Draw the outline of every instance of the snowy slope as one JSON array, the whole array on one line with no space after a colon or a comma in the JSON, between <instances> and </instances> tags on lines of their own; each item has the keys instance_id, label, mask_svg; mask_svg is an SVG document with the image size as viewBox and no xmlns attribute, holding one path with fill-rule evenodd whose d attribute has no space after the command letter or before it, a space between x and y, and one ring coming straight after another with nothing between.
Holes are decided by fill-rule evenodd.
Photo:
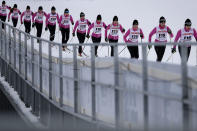
<instances>
[{"instance_id":1,"label":"snowy slope","mask_svg":"<svg viewBox=\"0 0 197 131\"><path fill-rule=\"evenodd\" d=\"M160 16L164 16L167 20L167 24L172 30L175 36L179 28L183 28L184 22L186 18L190 18L192 20L194 29L197 25L197 20L195 12L197 1L193 0L150 0L107 0L9 0L6 4L13 6L14 2L18 4L18 8L22 11L25 11L26 5L30 5L33 11L37 11L38 6L42 5L48 14L52 5L56 6L57 12L61 15L66 7L70 9L70 13L73 17L75 22L79 18L79 14L81 11L85 12L86 16L91 22L95 21L97 14L102 14L103 20L106 24L110 24L114 15L118 15L120 24L122 24L126 30L131 27L133 19L138 19L140 26L144 32L145 36L143 42L147 42L149 33L154 27L158 25L158 21ZM196 60L196 47L193 47L191 53L189 61L189 65L196 65L197 61ZM180 63L180 58L177 52L170 61L170 63ZM152 49L149 54L148 59L154 61L156 58L155 51ZM101 49L103 51L99 50L99 56L107 56L107 46ZM171 52L170 47L168 47L165 53L164 58L164 62L170 56ZM57 29L56 37L55 42L61 42L61 34ZM128 51L126 50L120 55L124 57L129 57ZM48 39L48 33L45 33L43 37ZM76 37L71 43L75 43L78 42ZM119 42L123 42L122 36L121 34ZM34 34L37 32L33 29L31 33ZM89 54L88 47L84 50ZM104 42L104 38L103 36L102 42ZM123 47L119 48L120 51ZM91 40L88 41L91 42Z\"/></svg>"}]
</instances>

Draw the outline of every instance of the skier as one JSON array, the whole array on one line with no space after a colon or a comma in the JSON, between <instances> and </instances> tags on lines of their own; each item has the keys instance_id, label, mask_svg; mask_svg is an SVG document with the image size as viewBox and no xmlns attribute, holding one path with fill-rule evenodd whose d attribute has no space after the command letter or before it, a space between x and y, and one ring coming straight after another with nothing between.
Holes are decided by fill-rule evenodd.
<instances>
[{"instance_id":1,"label":"skier","mask_svg":"<svg viewBox=\"0 0 197 131\"><path fill-rule=\"evenodd\" d=\"M127 43L138 43L138 39L140 35L141 39L144 39L144 35L142 31L138 26L139 25L138 20L134 20L133 23L133 24L132 28L129 29L124 36L124 41ZM131 58L135 58L138 59L139 57L139 55L138 46L127 46L128 49L130 53L131 57ZM129 36L129 39L126 38Z\"/></svg>"},{"instance_id":2,"label":"skier","mask_svg":"<svg viewBox=\"0 0 197 131\"><path fill-rule=\"evenodd\" d=\"M163 43L167 42L167 34L169 34L171 38L173 38L173 34L171 30L167 25L166 27L166 19L162 16L161 18L160 16L159 25L159 26L154 28L149 35L149 42L151 43L152 36L155 34L156 34L156 37L155 42ZM157 61L160 62L161 62L165 51L166 46L155 46L155 50L157 55ZM148 46L149 50L153 47L152 46Z\"/></svg>"},{"instance_id":3,"label":"skier","mask_svg":"<svg viewBox=\"0 0 197 131\"><path fill-rule=\"evenodd\" d=\"M174 42L178 42L179 39L179 42L184 43L188 43L192 41L192 37L196 37L195 38L197 42L197 33L195 29L193 28L191 28L192 23L190 19L186 19L185 23L185 27L182 29L181 29L178 31L175 39ZM191 47L191 45L188 45L187 48L187 61L190 55ZM173 55L176 51L176 44L172 49L172 50ZM181 46L178 46L178 48L180 56L182 56L181 51Z\"/></svg>"},{"instance_id":4,"label":"skier","mask_svg":"<svg viewBox=\"0 0 197 131\"><path fill-rule=\"evenodd\" d=\"M80 44L84 43L86 35L86 28L87 24L89 27L91 24L89 20L87 19L85 19L85 15L82 11L80 14L80 20L76 21L73 31L73 38L75 36L75 32L77 28L77 36ZM82 51L82 46L79 46L79 51L78 49L79 56L82 56L83 50Z\"/></svg>"},{"instance_id":5,"label":"skier","mask_svg":"<svg viewBox=\"0 0 197 131\"><path fill-rule=\"evenodd\" d=\"M20 14L21 16L21 13L19 9L17 9L17 4L14 4L13 8L11 9L8 15L8 23L10 20L10 15L12 15L12 22L14 27L16 27L18 22L18 18Z\"/></svg>"},{"instance_id":6,"label":"skier","mask_svg":"<svg viewBox=\"0 0 197 131\"><path fill-rule=\"evenodd\" d=\"M109 40L109 43L117 43L119 38L119 30L123 33L125 33L125 29L123 28L121 24L118 23L118 18L119 17L115 16L114 15L112 24L109 24L106 29L105 32L105 41L108 42ZM114 56L114 48L115 47L111 46L111 56ZM109 29L110 31L110 32L107 38L107 33Z\"/></svg>"},{"instance_id":7,"label":"skier","mask_svg":"<svg viewBox=\"0 0 197 131\"><path fill-rule=\"evenodd\" d=\"M59 27L60 25L60 29L62 36L62 43L63 47L62 45L64 52L67 47L65 45L68 41L69 40L70 32L70 22L71 22L73 26L74 24L74 23L73 19L71 15L69 15L69 10L67 9L65 9L64 14L60 16L59 25L60 23Z\"/></svg>"},{"instance_id":8,"label":"skier","mask_svg":"<svg viewBox=\"0 0 197 131\"><path fill-rule=\"evenodd\" d=\"M1 21L5 22L7 17L7 9L9 10L12 8L8 6L7 6L5 1L2 1L2 6L0 6L0 17ZM4 25L2 22L2 27L4 30Z\"/></svg>"},{"instance_id":9,"label":"skier","mask_svg":"<svg viewBox=\"0 0 197 131\"><path fill-rule=\"evenodd\" d=\"M23 24L23 17L24 15L24 20L25 32L29 34L30 34L31 28L31 17L33 16L33 12L30 10L30 6L27 6L26 9L27 10L23 12L21 16L21 24Z\"/></svg>"},{"instance_id":10,"label":"skier","mask_svg":"<svg viewBox=\"0 0 197 131\"><path fill-rule=\"evenodd\" d=\"M51 9L51 13L48 14L46 20L46 26L45 30L46 32L49 28L50 36L50 41L53 41L55 37L56 25L56 21L59 22L59 16L57 12L56 14L56 8L53 6Z\"/></svg>"},{"instance_id":11,"label":"skier","mask_svg":"<svg viewBox=\"0 0 197 131\"><path fill-rule=\"evenodd\" d=\"M47 17L47 14L43 11L43 7L41 5L38 9L38 12L37 12L33 14L32 22L33 24L32 25L33 29L36 25L37 33L37 37L39 37L40 38L42 34L43 24L43 18L44 16ZM37 40L38 43L41 41Z\"/></svg>"},{"instance_id":12,"label":"skier","mask_svg":"<svg viewBox=\"0 0 197 131\"><path fill-rule=\"evenodd\" d=\"M101 15L98 15L96 21L97 22L92 23L89 28L88 31L87 36L85 36L89 39L90 38L89 34L91 29L93 28L92 38L92 42L95 43L100 43L101 42L102 28L103 26L106 30L107 27L105 23L103 21L102 23L102 19ZM98 46L95 46L95 56L98 57L97 52Z\"/></svg>"}]
</instances>

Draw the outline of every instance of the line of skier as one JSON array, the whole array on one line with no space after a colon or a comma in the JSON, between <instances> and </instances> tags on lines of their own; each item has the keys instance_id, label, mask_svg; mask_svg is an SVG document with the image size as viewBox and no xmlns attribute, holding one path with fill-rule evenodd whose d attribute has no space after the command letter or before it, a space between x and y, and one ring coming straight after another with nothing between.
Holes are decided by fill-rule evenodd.
<instances>
[{"instance_id":1,"label":"line of skier","mask_svg":"<svg viewBox=\"0 0 197 131\"><path fill-rule=\"evenodd\" d=\"M58 13L56 12L56 8L53 6L50 13L48 14L43 10L42 6L39 7L37 12L33 13L30 8L30 6L27 6L25 11L21 13L19 9L17 8L17 4L14 4L13 8L6 5L5 0L0 7L0 19L5 22L7 15L7 11L5 10L10 10L8 17L8 21L10 21L10 16L11 16L14 28L16 27L18 22L19 14L20 16L21 24L24 24L26 33L30 33L31 29L31 21L32 23L32 28L36 27L37 31L37 37L41 37L42 33L43 23L44 22L43 18L46 17L46 24L45 31L49 30L50 34L49 38L51 42L55 39L56 25L59 24L59 29L62 35L62 46L64 51L67 49L66 44L68 42L70 34L70 23L75 26L73 27L72 34L74 38L77 31L77 37L80 44L84 43L86 38L89 39L90 37L90 31L92 30L91 38L93 43L100 43L102 35L102 28L106 29L105 30L105 41L111 43L117 43L119 39L119 32L125 35L123 38L125 42L129 44L132 43L138 43L139 38L144 39L144 35L142 30L139 26L138 20L133 20L132 27L125 32L125 30L122 26L118 21L118 17L114 16L111 24L107 25L102 21L102 16L99 14L96 19L92 24L88 19L85 18L85 13L81 12L79 20L77 20L74 25L74 20L70 14L68 9L65 9L63 14L59 17ZM166 43L168 35L170 36L170 41L173 36L172 30L166 25L166 19L162 16L159 20L159 25L152 30L149 35L149 42L151 43L153 34L157 36L156 37L155 42ZM179 30L174 41L177 42L181 42L186 43L191 42L193 37L197 40L197 34L195 29L191 27L192 23L190 19L187 19L185 22L184 28ZM157 57L157 62L161 62L165 52L166 46L154 46ZM139 59L139 51L138 46L127 46L128 50L132 58ZM79 46L78 52L81 57L83 52L82 46ZM189 58L191 47L192 46L188 46L187 49L188 51L187 58ZM171 51L173 55L176 51L176 46L174 46ZM114 50L112 45L111 48L111 56L114 56ZM95 48L95 55L98 56L97 49L98 51L98 45ZM178 47L180 55L181 53L180 47ZM153 47L152 46L148 46L149 50ZM2 25L3 30L5 25ZM38 42L39 44L39 39Z\"/></svg>"}]
</instances>

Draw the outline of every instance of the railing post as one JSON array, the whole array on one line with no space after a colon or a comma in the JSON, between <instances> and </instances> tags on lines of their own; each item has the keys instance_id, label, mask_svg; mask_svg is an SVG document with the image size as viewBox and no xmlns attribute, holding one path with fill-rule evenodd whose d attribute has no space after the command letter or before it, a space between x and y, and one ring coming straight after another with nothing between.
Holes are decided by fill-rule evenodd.
<instances>
[{"instance_id":1,"label":"railing post","mask_svg":"<svg viewBox=\"0 0 197 131\"><path fill-rule=\"evenodd\" d=\"M78 99L79 101L78 96L78 89L79 91L78 86L78 69L77 54L77 46L74 45L73 48L73 66L74 70L73 68L74 73L73 71L74 75L74 112L77 113L78 113L79 109L78 111L79 106Z\"/></svg>"},{"instance_id":2,"label":"railing post","mask_svg":"<svg viewBox=\"0 0 197 131\"><path fill-rule=\"evenodd\" d=\"M31 58L32 62L31 60L32 68L32 87L34 87L34 60L35 62L34 53L34 39L35 38L31 37Z\"/></svg>"},{"instance_id":3,"label":"railing post","mask_svg":"<svg viewBox=\"0 0 197 131\"><path fill-rule=\"evenodd\" d=\"M25 80L27 80L27 34L25 34L25 46L24 44L25 50Z\"/></svg>"},{"instance_id":4,"label":"railing post","mask_svg":"<svg viewBox=\"0 0 197 131\"><path fill-rule=\"evenodd\" d=\"M142 56L143 54L142 61L143 65L142 66L143 70L142 68L143 72L142 71L143 75L142 73L143 78L143 88L144 92L148 92L148 72L147 57L147 52L146 54L147 50L147 45L142 45ZM149 126L148 128L148 118L149 120L148 115L148 97L145 93L144 95L144 100L143 98L144 105L143 103L144 107L144 126L145 130L148 130Z\"/></svg>"},{"instance_id":5,"label":"railing post","mask_svg":"<svg viewBox=\"0 0 197 131\"><path fill-rule=\"evenodd\" d=\"M16 69L16 29L14 28L13 27L14 31L14 69ZM20 51L19 53L21 53Z\"/></svg>"},{"instance_id":6,"label":"railing post","mask_svg":"<svg viewBox=\"0 0 197 131\"><path fill-rule=\"evenodd\" d=\"M120 76L119 61L118 51L118 47L117 45L113 45L114 47L114 77L115 93L115 99L114 97L115 103L114 101L115 105L115 122L117 129L121 128L122 126L121 121L122 123L122 114L121 99L121 93L119 89L118 89L120 86Z\"/></svg>"},{"instance_id":7,"label":"railing post","mask_svg":"<svg viewBox=\"0 0 197 131\"><path fill-rule=\"evenodd\" d=\"M3 39L2 34L2 23L0 19L0 36L1 48L1 57L3 54L2 50L3 52L3 44L2 37Z\"/></svg>"},{"instance_id":8,"label":"railing post","mask_svg":"<svg viewBox=\"0 0 197 131\"><path fill-rule=\"evenodd\" d=\"M8 40L9 46L9 64L11 64L11 27L9 25L9 36Z\"/></svg>"},{"instance_id":9,"label":"railing post","mask_svg":"<svg viewBox=\"0 0 197 131\"><path fill-rule=\"evenodd\" d=\"M8 25L4 24L5 37L4 46L5 44L4 48L5 46L5 59L7 62L7 26ZM7 79L7 78L6 77L6 79Z\"/></svg>"},{"instance_id":10,"label":"railing post","mask_svg":"<svg viewBox=\"0 0 197 131\"><path fill-rule=\"evenodd\" d=\"M48 42L48 50L49 56L48 61L49 59L48 63L49 61L49 99L52 99L52 51L51 53L52 49L51 47L52 45L51 41L49 44Z\"/></svg>"},{"instance_id":11,"label":"railing post","mask_svg":"<svg viewBox=\"0 0 197 131\"><path fill-rule=\"evenodd\" d=\"M63 80L62 76L63 72L63 67L62 63L63 65L62 56L62 45L59 45L59 72L60 86L60 107L63 107Z\"/></svg>"},{"instance_id":12,"label":"railing post","mask_svg":"<svg viewBox=\"0 0 197 131\"><path fill-rule=\"evenodd\" d=\"M95 81L95 45L92 45L91 48L91 79L92 93L92 119L95 120L96 120L96 96Z\"/></svg>"},{"instance_id":13,"label":"railing post","mask_svg":"<svg viewBox=\"0 0 197 131\"><path fill-rule=\"evenodd\" d=\"M8 80L8 81L13 87L14 88L16 89L16 85L13 86L13 82L11 78L13 78L12 74L11 65L11 26L8 26L8 36L9 34L8 39L8 45L9 59L9 69L8 67L9 70L8 75L9 73ZM14 81L16 81L15 79Z\"/></svg>"},{"instance_id":14,"label":"railing post","mask_svg":"<svg viewBox=\"0 0 197 131\"><path fill-rule=\"evenodd\" d=\"M39 83L40 89L41 94L43 92L42 83L42 39L39 44L39 79L40 85Z\"/></svg>"},{"instance_id":15,"label":"railing post","mask_svg":"<svg viewBox=\"0 0 197 131\"><path fill-rule=\"evenodd\" d=\"M189 98L189 94L188 79L187 63L187 57L188 57L187 55L188 53L186 45L183 44L181 47L181 62L182 78L182 94L183 106L182 104L183 110L183 130L189 130L189 104L185 103L184 104L184 100L188 100Z\"/></svg>"},{"instance_id":16,"label":"railing post","mask_svg":"<svg viewBox=\"0 0 197 131\"><path fill-rule=\"evenodd\" d=\"M22 56L21 55L22 51L21 46L21 32L19 30L19 73L21 74L22 73L21 70Z\"/></svg>"}]
</instances>

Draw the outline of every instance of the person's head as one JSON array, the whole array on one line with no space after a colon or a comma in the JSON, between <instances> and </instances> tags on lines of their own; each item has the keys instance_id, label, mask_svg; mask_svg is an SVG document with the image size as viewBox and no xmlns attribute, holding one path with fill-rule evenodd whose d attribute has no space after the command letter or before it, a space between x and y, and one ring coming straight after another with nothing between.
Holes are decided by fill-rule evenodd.
<instances>
[{"instance_id":1,"label":"person's head","mask_svg":"<svg viewBox=\"0 0 197 131\"><path fill-rule=\"evenodd\" d=\"M5 6L6 2L4 1L2 1L2 5Z\"/></svg>"},{"instance_id":2,"label":"person's head","mask_svg":"<svg viewBox=\"0 0 197 131\"><path fill-rule=\"evenodd\" d=\"M100 23L102 20L102 18L100 14L97 16L97 17L96 21Z\"/></svg>"},{"instance_id":3,"label":"person's head","mask_svg":"<svg viewBox=\"0 0 197 131\"><path fill-rule=\"evenodd\" d=\"M26 11L30 11L30 6L27 6L26 9Z\"/></svg>"},{"instance_id":4,"label":"person's head","mask_svg":"<svg viewBox=\"0 0 197 131\"><path fill-rule=\"evenodd\" d=\"M118 18L119 17L115 16L113 18L113 24L117 25L118 23Z\"/></svg>"},{"instance_id":5,"label":"person's head","mask_svg":"<svg viewBox=\"0 0 197 131\"><path fill-rule=\"evenodd\" d=\"M85 15L82 11L80 14L80 19L83 20L85 19Z\"/></svg>"},{"instance_id":6,"label":"person's head","mask_svg":"<svg viewBox=\"0 0 197 131\"><path fill-rule=\"evenodd\" d=\"M191 28L192 23L190 19L186 19L185 24L185 28L188 30L192 29Z\"/></svg>"},{"instance_id":7,"label":"person's head","mask_svg":"<svg viewBox=\"0 0 197 131\"><path fill-rule=\"evenodd\" d=\"M166 19L162 16L161 18L160 16L159 23L161 25L159 26L164 27L166 23Z\"/></svg>"},{"instance_id":8,"label":"person's head","mask_svg":"<svg viewBox=\"0 0 197 131\"><path fill-rule=\"evenodd\" d=\"M13 9L17 9L17 4L14 4Z\"/></svg>"},{"instance_id":9,"label":"person's head","mask_svg":"<svg viewBox=\"0 0 197 131\"><path fill-rule=\"evenodd\" d=\"M64 15L69 15L69 10L66 8L64 11Z\"/></svg>"},{"instance_id":10,"label":"person's head","mask_svg":"<svg viewBox=\"0 0 197 131\"><path fill-rule=\"evenodd\" d=\"M56 8L53 6L51 9L51 13L54 14L56 13Z\"/></svg>"},{"instance_id":11,"label":"person's head","mask_svg":"<svg viewBox=\"0 0 197 131\"><path fill-rule=\"evenodd\" d=\"M138 28L138 24L139 26L138 20L134 20L133 23L133 29L137 30Z\"/></svg>"},{"instance_id":12,"label":"person's head","mask_svg":"<svg viewBox=\"0 0 197 131\"><path fill-rule=\"evenodd\" d=\"M39 6L38 11L40 14L43 10L43 7L41 6Z\"/></svg>"}]
</instances>

